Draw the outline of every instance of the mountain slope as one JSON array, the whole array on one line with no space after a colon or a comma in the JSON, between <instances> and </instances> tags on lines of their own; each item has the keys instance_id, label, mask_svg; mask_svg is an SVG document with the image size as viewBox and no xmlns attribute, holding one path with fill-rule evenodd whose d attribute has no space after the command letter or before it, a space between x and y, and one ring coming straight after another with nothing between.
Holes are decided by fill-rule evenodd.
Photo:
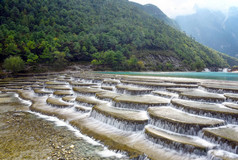
<instances>
[{"instance_id":1,"label":"mountain slope","mask_svg":"<svg viewBox=\"0 0 238 160\"><path fill-rule=\"evenodd\" d=\"M163 23L160 19L153 17L140 8L131 3L126 0L100 0L96 1L90 0L46 0L44 1L36 0L32 2L25 0L14 0L10 1L6 0L0 1L0 43L0 55L1 61L10 55L20 55L29 64L45 63L52 64L57 59L66 59L69 61L92 61L93 64L106 68L111 68L115 70L136 70L145 68L152 70L199 70L205 67L224 67L228 66L227 60L229 57L225 56L198 43L184 34ZM238 63L237 59L233 59L233 63Z\"/></svg>"},{"instance_id":2,"label":"mountain slope","mask_svg":"<svg viewBox=\"0 0 238 160\"><path fill-rule=\"evenodd\" d=\"M179 26L176 21L171 19L160 10L157 6L150 4L142 5L135 3L134 4L134 5L141 9L153 17L157 18L161 20L166 24L167 24L172 27L176 29L179 29Z\"/></svg>"},{"instance_id":3,"label":"mountain slope","mask_svg":"<svg viewBox=\"0 0 238 160\"><path fill-rule=\"evenodd\" d=\"M191 15L180 16L176 18L177 23L180 25L181 29L185 31L188 35L190 35L196 39L199 42L221 52L227 53L229 55L236 57L238 57L238 29L237 31L238 23L238 8L230 8L230 9L227 15L223 14L222 12L216 11L211 11L207 9L200 9L198 8L196 13Z\"/></svg>"}]
</instances>

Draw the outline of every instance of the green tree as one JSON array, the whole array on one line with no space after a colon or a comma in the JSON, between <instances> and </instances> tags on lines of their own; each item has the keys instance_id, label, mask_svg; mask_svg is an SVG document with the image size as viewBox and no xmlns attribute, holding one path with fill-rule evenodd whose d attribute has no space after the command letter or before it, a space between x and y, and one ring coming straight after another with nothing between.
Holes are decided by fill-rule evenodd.
<instances>
[{"instance_id":1,"label":"green tree","mask_svg":"<svg viewBox=\"0 0 238 160\"><path fill-rule=\"evenodd\" d=\"M96 65L102 65L112 68L114 70L123 70L125 66L125 61L126 59L120 51L115 52L111 50L104 52L98 52L94 54L93 53L93 58L94 58L91 62L91 64Z\"/></svg>"},{"instance_id":2,"label":"green tree","mask_svg":"<svg viewBox=\"0 0 238 160\"><path fill-rule=\"evenodd\" d=\"M133 70L138 70L138 60L135 55L132 55L129 60L127 60L128 69Z\"/></svg>"},{"instance_id":3,"label":"green tree","mask_svg":"<svg viewBox=\"0 0 238 160\"><path fill-rule=\"evenodd\" d=\"M55 68L55 69L59 70L63 69L66 65L67 64L67 60L65 59L66 55L65 52L56 51L53 53L54 57L54 61L53 65Z\"/></svg>"},{"instance_id":4,"label":"green tree","mask_svg":"<svg viewBox=\"0 0 238 160\"><path fill-rule=\"evenodd\" d=\"M30 53L27 57L27 63L32 65L38 62L39 57L36 55L32 53Z\"/></svg>"},{"instance_id":5,"label":"green tree","mask_svg":"<svg viewBox=\"0 0 238 160\"><path fill-rule=\"evenodd\" d=\"M144 62L142 61L138 61L137 63L139 70L143 70L145 67Z\"/></svg>"},{"instance_id":6,"label":"green tree","mask_svg":"<svg viewBox=\"0 0 238 160\"><path fill-rule=\"evenodd\" d=\"M52 52L51 53L50 48L46 47L43 51L43 52L40 56L42 62L44 63L48 63L52 62L54 58Z\"/></svg>"},{"instance_id":7,"label":"green tree","mask_svg":"<svg viewBox=\"0 0 238 160\"><path fill-rule=\"evenodd\" d=\"M71 61L90 61L98 66L108 68L106 69L121 70L125 69L132 70L140 70L144 68L144 64L136 59L145 59L146 68L168 70L172 66L166 66L166 62L161 63L161 67L157 67L157 60L161 57L166 57L166 59L174 58L178 60L180 66L187 69L193 68L199 70L204 66L211 67L226 67L228 63L232 66L237 65L238 61L201 45L191 38L187 37L185 33L178 31L162 22L160 17L154 17L146 13L142 6L133 4L125 0L120 1L116 0L110 0L106 1L100 0L92 3L91 1L75 0L58 0L44 0L44 4L39 0L0 0L0 62L11 55L16 55L20 56L29 63L45 63L52 64L60 59L54 52L56 51L63 52L67 55L64 59ZM148 62L148 59L143 57L158 57L155 61ZM195 59L196 55L199 58Z\"/></svg>"},{"instance_id":8,"label":"green tree","mask_svg":"<svg viewBox=\"0 0 238 160\"><path fill-rule=\"evenodd\" d=\"M31 50L35 49L36 45L34 41L28 41L27 43L27 47Z\"/></svg>"},{"instance_id":9,"label":"green tree","mask_svg":"<svg viewBox=\"0 0 238 160\"><path fill-rule=\"evenodd\" d=\"M171 71L173 71L174 67L173 64L172 64L169 62L168 62L164 65L166 66L166 70Z\"/></svg>"},{"instance_id":10,"label":"green tree","mask_svg":"<svg viewBox=\"0 0 238 160\"><path fill-rule=\"evenodd\" d=\"M3 46L0 42L0 57L2 54L3 50Z\"/></svg>"},{"instance_id":11,"label":"green tree","mask_svg":"<svg viewBox=\"0 0 238 160\"><path fill-rule=\"evenodd\" d=\"M5 44L5 51L6 55L15 55L21 51L19 50L17 45L14 43L7 43L9 44Z\"/></svg>"},{"instance_id":12,"label":"green tree","mask_svg":"<svg viewBox=\"0 0 238 160\"><path fill-rule=\"evenodd\" d=\"M16 73L20 71L24 70L25 63L24 62L21 58L22 57L16 56L10 56L10 57L5 59L3 65L3 67L8 71L12 71L10 72Z\"/></svg>"}]
</instances>

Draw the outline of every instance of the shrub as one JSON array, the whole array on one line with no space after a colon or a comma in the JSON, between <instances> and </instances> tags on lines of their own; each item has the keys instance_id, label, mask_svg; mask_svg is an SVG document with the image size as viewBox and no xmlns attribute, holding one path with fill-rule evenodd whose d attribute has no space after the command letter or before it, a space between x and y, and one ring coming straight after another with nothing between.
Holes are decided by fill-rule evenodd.
<instances>
[{"instance_id":1,"label":"shrub","mask_svg":"<svg viewBox=\"0 0 238 160\"><path fill-rule=\"evenodd\" d=\"M10 56L10 57L5 59L4 62L3 67L8 71L12 71L10 72L16 73L22 71L24 69L25 65L24 61L20 58L22 57L16 56Z\"/></svg>"},{"instance_id":2,"label":"shrub","mask_svg":"<svg viewBox=\"0 0 238 160\"><path fill-rule=\"evenodd\" d=\"M54 59L53 66L55 70L60 70L64 69L67 65L67 60L65 59L66 55L65 52L56 51L52 54L54 55Z\"/></svg>"},{"instance_id":3,"label":"shrub","mask_svg":"<svg viewBox=\"0 0 238 160\"><path fill-rule=\"evenodd\" d=\"M137 63L139 70L143 70L145 68L144 63L143 61L138 61Z\"/></svg>"},{"instance_id":4,"label":"shrub","mask_svg":"<svg viewBox=\"0 0 238 160\"><path fill-rule=\"evenodd\" d=\"M233 65L232 70L238 70L238 66L234 66Z\"/></svg>"}]
</instances>

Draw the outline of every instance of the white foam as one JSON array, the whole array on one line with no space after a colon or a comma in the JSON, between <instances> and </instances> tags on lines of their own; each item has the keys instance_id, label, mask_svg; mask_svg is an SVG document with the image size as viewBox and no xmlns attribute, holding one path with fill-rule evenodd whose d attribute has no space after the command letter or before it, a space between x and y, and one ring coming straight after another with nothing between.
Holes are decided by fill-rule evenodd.
<instances>
[{"instance_id":1,"label":"white foam","mask_svg":"<svg viewBox=\"0 0 238 160\"><path fill-rule=\"evenodd\" d=\"M168 133L172 135L182 136L191 138L192 140L193 138L193 141L199 144L201 144L209 148L214 148L216 145L212 143L211 143L208 141L197 136L186 135L173 132L169 130L167 130L160 128L157 127L149 124L150 125L146 125L154 128L158 128L158 129Z\"/></svg>"},{"instance_id":2,"label":"white foam","mask_svg":"<svg viewBox=\"0 0 238 160\"><path fill-rule=\"evenodd\" d=\"M212 152L216 153L215 154L215 156L226 157L233 159L237 159L238 157L238 155L233 153L222 150L211 150L209 151L208 152L208 156L209 154L212 158L211 153Z\"/></svg>"},{"instance_id":3,"label":"white foam","mask_svg":"<svg viewBox=\"0 0 238 160\"><path fill-rule=\"evenodd\" d=\"M89 137L82 134L81 133L81 132L72 126L67 122L65 122L61 120L58 119L58 118L45 115L42 115L42 114L29 111L29 112L38 116L41 118L45 119L45 120L54 122L56 126L64 126L68 128L68 130L72 131L73 133L74 131L75 136L82 138L89 143L93 145L102 145L93 139Z\"/></svg>"},{"instance_id":4,"label":"white foam","mask_svg":"<svg viewBox=\"0 0 238 160\"><path fill-rule=\"evenodd\" d=\"M202 144L208 147L209 148L214 148L216 145L205 140L201 138L196 136L195 138L194 136L194 140L197 144L198 143Z\"/></svg>"},{"instance_id":5,"label":"white foam","mask_svg":"<svg viewBox=\"0 0 238 160\"><path fill-rule=\"evenodd\" d=\"M29 112L38 116L48 121L54 122L56 126L63 126L67 127L67 129L71 131L76 135L74 136L79 137L83 139L90 144L96 146L104 146L101 144L97 141L92 138L89 137L84 135L77 129L72 126L67 122L65 122L55 117L53 117L49 116L34 112L30 111ZM99 155L103 157L115 157L120 158L126 156L120 153L117 153L111 150L110 150L106 147L104 147L104 150L99 152L98 151L98 156Z\"/></svg>"},{"instance_id":6,"label":"white foam","mask_svg":"<svg viewBox=\"0 0 238 160\"><path fill-rule=\"evenodd\" d=\"M238 125L230 124L225 125L216 127L207 127L207 129L215 129L228 128L232 128L236 131L238 132Z\"/></svg>"},{"instance_id":7,"label":"white foam","mask_svg":"<svg viewBox=\"0 0 238 160\"><path fill-rule=\"evenodd\" d=\"M126 155L120 154L122 153L117 153L114 151L109 150L107 147L104 147L104 150L97 153L99 155L102 157L112 157L121 158L125 156Z\"/></svg>"},{"instance_id":8,"label":"white foam","mask_svg":"<svg viewBox=\"0 0 238 160\"><path fill-rule=\"evenodd\" d=\"M25 104L29 107L33 104L32 103L30 100L25 100L20 97L17 93L14 93L15 98L16 97Z\"/></svg>"}]
</instances>

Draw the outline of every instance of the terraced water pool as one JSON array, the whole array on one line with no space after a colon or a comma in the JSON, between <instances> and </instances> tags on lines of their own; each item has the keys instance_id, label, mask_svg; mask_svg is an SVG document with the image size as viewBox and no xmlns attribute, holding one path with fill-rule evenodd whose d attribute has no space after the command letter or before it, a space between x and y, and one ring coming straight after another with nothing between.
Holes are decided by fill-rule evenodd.
<instances>
[{"instance_id":1,"label":"terraced water pool","mask_svg":"<svg viewBox=\"0 0 238 160\"><path fill-rule=\"evenodd\" d=\"M57 121L67 124L69 128L72 127L70 131L63 129L56 129L52 132L62 133L64 137L72 137L66 139L68 143L65 142L67 147L58 148L59 154L52 155L49 147L45 156L50 159L57 158L62 158L61 153L70 152L65 159L78 159L83 158L90 159L152 159L156 160L227 159L238 159L238 88L238 82L182 78L120 75L108 74L101 74L89 72L70 72L66 73L57 73L26 75L17 78L0 80L0 106L1 116L6 118L5 113L14 116L22 118L24 122L32 125L33 123L38 124L38 120L33 116L47 117L46 120L57 118ZM23 156L34 156L38 158L42 158L43 154L32 154L33 151L23 151L18 152L18 157ZM91 138L101 142L99 146L94 147L85 140ZM85 136L80 141L72 136L70 132L76 132ZM104 151L104 146L124 154L117 154L114 152ZM7 125L14 129L14 124L18 124L17 120ZM43 121L39 119L39 124L46 125L48 121ZM22 107L21 104L27 101L31 104ZM10 141L3 141L4 146L9 146ZM8 120L0 123L0 127L5 126ZM44 129L54 128L54 125L50 124ZM25 141L31 142L31 134ZM86 150L80 150L81 142ZM50 132L46 131L46 135L50 137ZM37 140L45 139L41 135ZM0 136L7 136L1 131ZM24 126L17 125L19 130ZM52 143L44 140L44 143ZM0 157L4 156L4 152Z\"/></svg>"}]
</instances>

